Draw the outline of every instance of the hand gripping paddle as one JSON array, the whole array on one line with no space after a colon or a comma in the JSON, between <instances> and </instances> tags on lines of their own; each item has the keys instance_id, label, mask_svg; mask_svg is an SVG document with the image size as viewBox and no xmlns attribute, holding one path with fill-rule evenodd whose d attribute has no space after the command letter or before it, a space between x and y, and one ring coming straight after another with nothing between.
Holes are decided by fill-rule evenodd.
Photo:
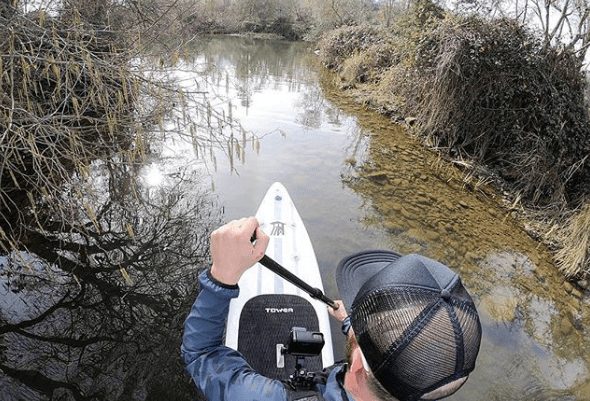
<instances>
[{"instance_id":1,"label":"hand gripping paddle","mask_svg":"<svg viewBox=\"0 0 590 401\"><path fill-rule=\"evenodd\" d=\"M329 298L325 296L323 292L318 288L311 287L311 286L289 271L277 262L265 254L258 262L281 277L307 293L313 298L321 301L335 310L339 308L338 304ZM251 238L251 242L256 241L256 233L254 233Z\"/></svg>"}]
</instances>

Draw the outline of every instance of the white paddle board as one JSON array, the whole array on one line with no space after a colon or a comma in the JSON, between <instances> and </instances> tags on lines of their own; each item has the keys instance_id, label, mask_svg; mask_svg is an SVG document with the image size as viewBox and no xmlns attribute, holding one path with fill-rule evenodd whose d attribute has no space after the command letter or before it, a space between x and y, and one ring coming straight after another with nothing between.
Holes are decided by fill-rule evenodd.
<instances>
[{"instance_id":1,"label":"white paddle board","mask_svg":"<svg viewBox=\"0 0 590 401\"><path fill-rule=\"evenodd\" d=\"M280 361L278 350L281 345L285 345L290 331L294 327L303 327L310 331L318 331L323 333L325 342L321 355L305 358L304 367L311 371L318 371L334 363L329 317L326 305L320 301L313 299L306 293L261 265L257 264L243 274L238 284L240 289L239 297L231 300L227 326L225 344L241 352L253 368L266 376L286 380L295 370L295 358L289 355ZM267 192L260 205L256 215L262 229L270 238L266 254L308 284L323 291L323 287L318 265L310 239L301 218L284 186L279 183L274 183Z\"/></svg>"}]
</instances>

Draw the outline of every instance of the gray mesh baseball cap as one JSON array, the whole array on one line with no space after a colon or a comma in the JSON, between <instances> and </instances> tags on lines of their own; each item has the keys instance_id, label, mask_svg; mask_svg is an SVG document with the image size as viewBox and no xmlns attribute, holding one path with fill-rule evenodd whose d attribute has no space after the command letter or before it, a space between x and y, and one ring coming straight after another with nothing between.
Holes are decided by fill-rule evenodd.
<instances>
[{"instance_id":1,"label":"gray mesh baseball cap","mask_svg":"<svg viewBox=\"0 0 590 401\"><path fill-rule=\"evenodd\" d=\"M463 286L458 275L444 264L420 255L412 254L404 256L394 252L377 250L354 254L342 260L337 268L336 277L340 295L349 314L356 338L374 375L384 388L401 401L419 400L422 396L456 380L466 377L473 371L481 340L481 326L474 302Z\"/></svg>"}]
</instances>

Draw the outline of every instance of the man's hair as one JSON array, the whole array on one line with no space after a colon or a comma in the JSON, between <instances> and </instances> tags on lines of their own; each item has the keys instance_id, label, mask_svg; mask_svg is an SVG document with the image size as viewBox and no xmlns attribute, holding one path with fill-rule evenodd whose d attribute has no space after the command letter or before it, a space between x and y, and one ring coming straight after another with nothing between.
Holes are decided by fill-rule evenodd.
<instances>
[{"instance_id":1,"label":"man's hair","mask_svg":"<svg viewBox=\"0 0 590 401\"><path fill-rule=\"evenodd\" d=\"M367 385L372 394L376 396L379 400L384 401L400 401L389 393L381 384L375 377L371 371L366 369L367 375ZM355 339L353 335L348 335L346 343L346 359L350 367L352 360L352 352L354 348L359 346Z\"/></svg>"},{"instance_id":2,"label":"man's hair","mask_svg":"<svg viewBox=\"0 0 590 401\"><path fill-rule=\"evenodd\" d=\"M367 384L370 390L379 400L384 401L400 401L389 393L381 384L375 377L369 369L367 372Z\"/></svg>"}]
</instances>

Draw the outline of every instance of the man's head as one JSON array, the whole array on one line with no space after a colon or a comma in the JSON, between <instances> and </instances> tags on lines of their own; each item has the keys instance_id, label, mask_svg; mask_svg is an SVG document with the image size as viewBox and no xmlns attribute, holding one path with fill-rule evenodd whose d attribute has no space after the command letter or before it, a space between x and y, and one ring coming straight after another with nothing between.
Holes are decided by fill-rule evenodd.
<instances>
[{"instance_id":1,"label":"man's head","mask_svg":"<svg viewBox=\"0 0 590 401\"><path fill-rule=\"evenodd\" d=\"M400 401L443 398L456 391L474 368L481 337L481 327L474 303L456 274L443 264L419 255L402 255L387 251L368 251L349 256L340 263L337 270L337 282L345 307L350 313L353 330L366 366L369 380L376 379L374 385L382 387Z\"/></svg>"}]
</instances>

